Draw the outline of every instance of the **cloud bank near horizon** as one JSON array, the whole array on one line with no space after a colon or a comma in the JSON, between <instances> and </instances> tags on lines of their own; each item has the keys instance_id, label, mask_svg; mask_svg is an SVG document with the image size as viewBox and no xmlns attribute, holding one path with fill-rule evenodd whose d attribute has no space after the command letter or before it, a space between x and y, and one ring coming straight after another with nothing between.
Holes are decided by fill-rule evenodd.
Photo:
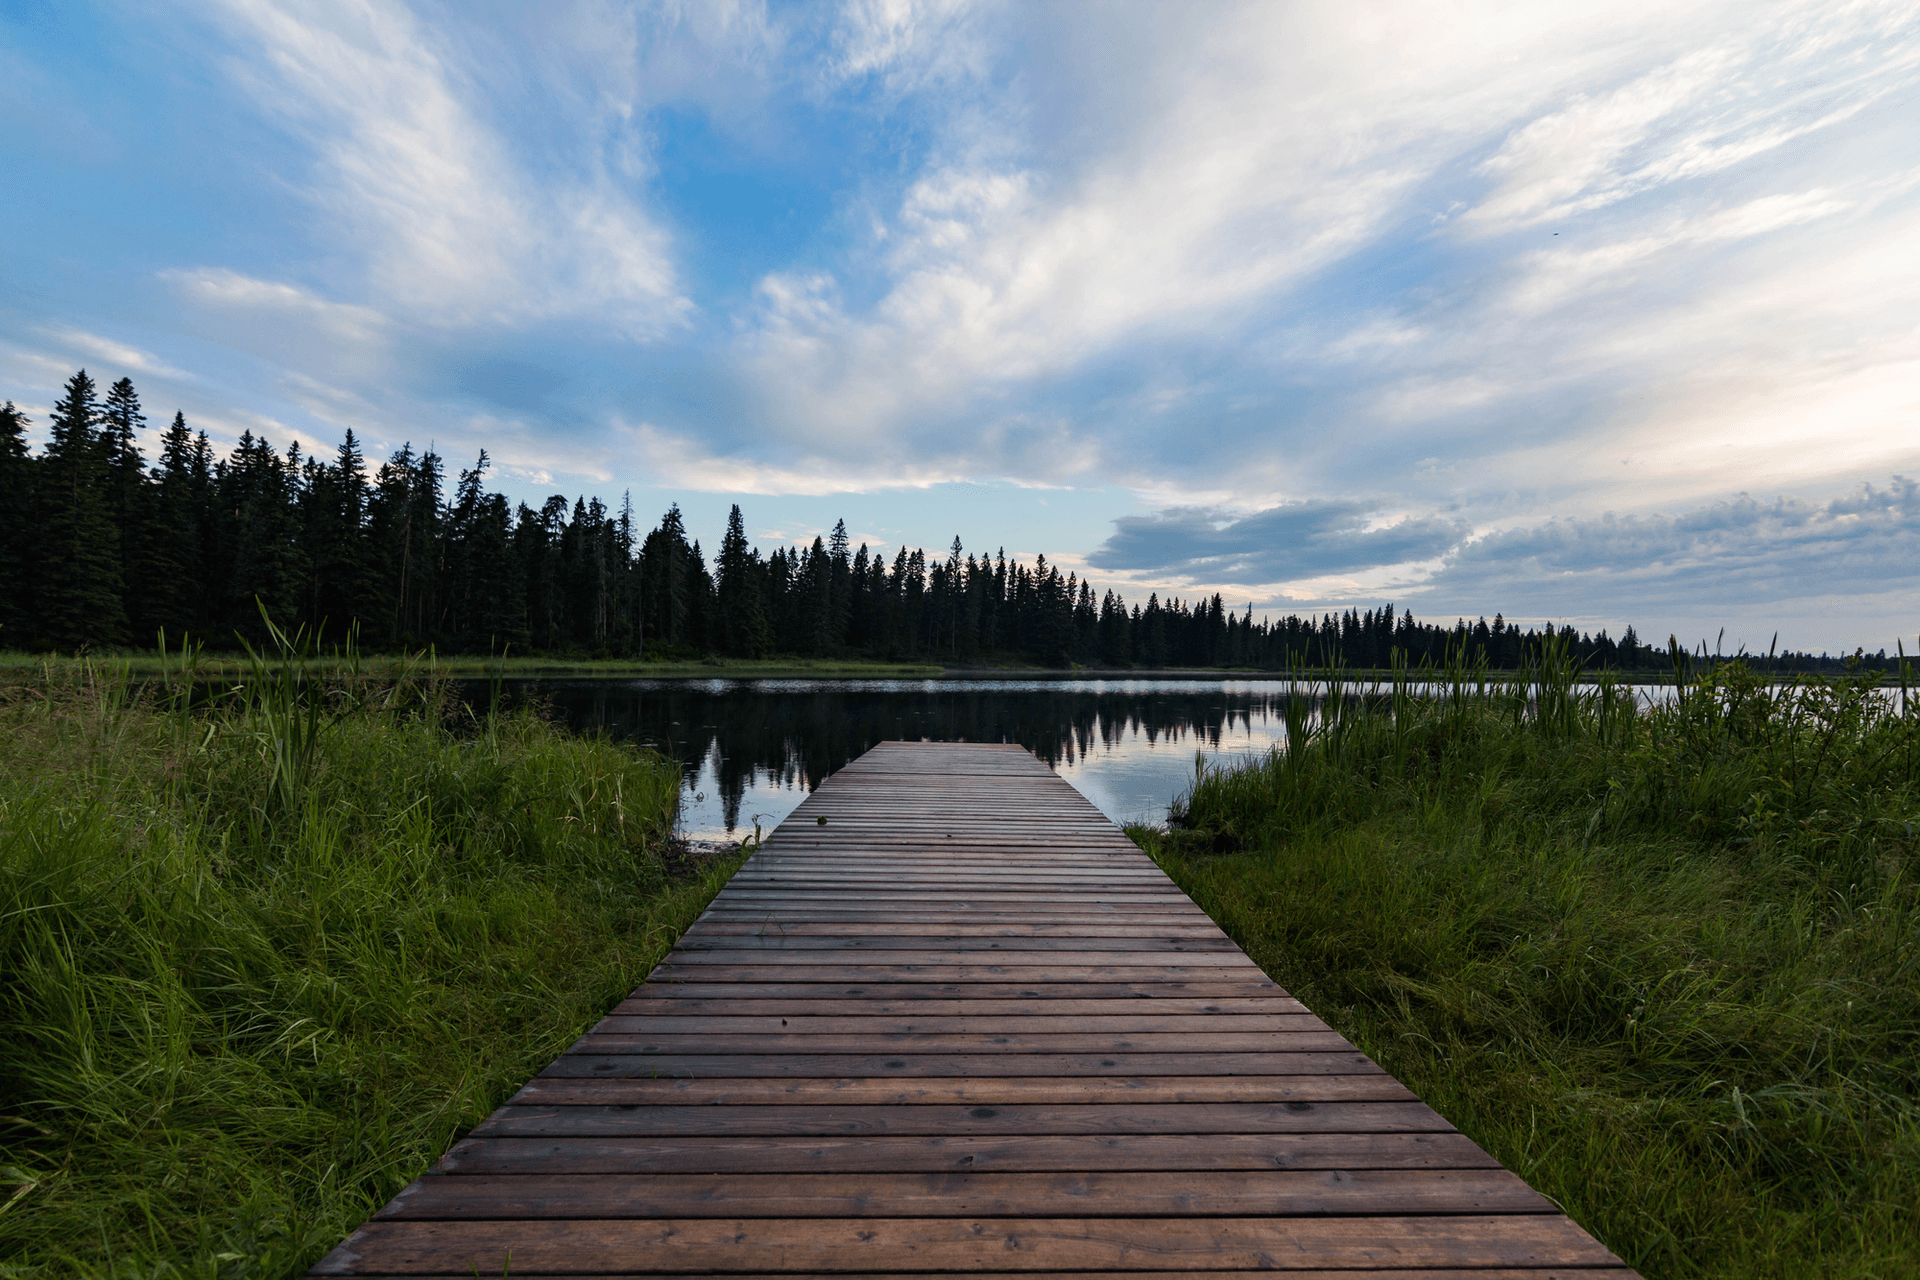
<instances>
[{"instance_id":1,"label":"cloud bank near horizon","mask_svg":"<svg viewBox=\"0 0 1920 1280\"><path fill-rule=\"evenodd\" d=\"M1726 617L1763 616L1768 607L1814 597L1871 597L1920 588L1920 482L1896 475L1884 486L1867 485L1818 503L1785 495L1764 499L1745 494L1673 513L1561 518L1474 535L1466 525L1428 517L1381 522L1376 509L1360 503L1296 503L1232 519L1217 511L1194 509L1119 520L1114 534L1087 558L1087 565L1197 584L1243 584L1302 579L1424 561L1424 571L1397 584L1396 599L1417 611L1474 615L1507 600L1525 600L1529 616L1591 617L1593 599L1629 602L1638 613L1718 606Z\"/></svg>"}]
</instances>

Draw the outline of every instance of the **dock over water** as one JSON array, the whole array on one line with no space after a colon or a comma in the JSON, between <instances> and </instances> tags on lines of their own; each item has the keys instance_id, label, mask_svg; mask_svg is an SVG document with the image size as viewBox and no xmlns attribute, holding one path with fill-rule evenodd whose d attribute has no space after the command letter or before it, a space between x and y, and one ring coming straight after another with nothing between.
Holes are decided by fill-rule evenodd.
<instances>
[{"instance_id":1,"label":"dock over water","mask_svg":"<svg viewBox=\"0 0 1920 1280\"><path fill-rule=\"evenodd\" d=\"M1438 1280L1632 1280L1623 1263L1269 979L1112 823L1041 762L1016 745L883 743L828 779L770 835L642 987L313 1269L327 1276L901 1276L933 1273L1124 1274L1139 1280L1258 1271Z\"/></svg>"}]
</instances>

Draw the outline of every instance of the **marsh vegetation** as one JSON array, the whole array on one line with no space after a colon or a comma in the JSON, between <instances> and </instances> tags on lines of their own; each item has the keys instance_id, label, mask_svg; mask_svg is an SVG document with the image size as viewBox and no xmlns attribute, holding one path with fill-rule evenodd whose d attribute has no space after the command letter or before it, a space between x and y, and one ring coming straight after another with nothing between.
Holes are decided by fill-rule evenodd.
<instances>
[{"instance_id":1,"label":"marsh vegetation","mask_svg":"<svg viewBox=\"0 0 1920 1280\"><path fill-rule=\"evenodd\" d=\"M1911 669L1890 689L1873 674L1775 683L1737 662L1683 671L1678 696L1649 706L1618 685L1579 686L1570 659L1550 648L1530 670L1508 680L1457 662L1422 692L1410 672L1364 691L1332 670L1307 683L1289 726L1289 747L1237 769L1202 771L1166 829L1135 828L1135 837L1264 968L1460 1127L1650 1276L1893 1276L1920 1266L1920 887L1920 706L1910 700Z\"/></svg>"},{"instance_id":2,"label":"marsh vegetation","mask_svg":"<svg viewBox=\"0 0 1920 1280\"><path fill-rule=\"evenodd\" d=\"M528 712L475 718L421 673L358 674L350 657L324 685L301 680L299 646L288 642L211 691L177 654L167 678L142 689L116 668L88 665L6 689L0 703L0 1192L0 1272L10 1276L236 1277L294 1275L369 1215L641 979L732 869L724 863L675 881L661 861L673 819L678 771L647 751L571 734Z\"/></svg>"}]
</instances>

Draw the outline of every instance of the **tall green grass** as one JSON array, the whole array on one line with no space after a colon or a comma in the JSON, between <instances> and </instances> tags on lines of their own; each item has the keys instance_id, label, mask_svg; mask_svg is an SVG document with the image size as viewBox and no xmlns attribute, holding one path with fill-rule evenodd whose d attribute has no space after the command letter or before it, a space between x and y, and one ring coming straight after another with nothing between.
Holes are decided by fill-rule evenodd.
<instances>
[{"instance_id":1,"label":"tall green grass","mask_svg":"<svg viewBox=\"0 0 1920 1280\"><path fill-rule=\"evenodd\" d=\"M1920 702L1865 678L1773 684L1743 662L1683 673L1676 695L1649 708L1612 680L1581 688L1564 653L1553 652L1516 680L1458 664L1358 688L1337 671L1320 673L1289 715L1290 748L1233 771L1203 771L1166 832L1137 828L1136 837L1264 968L1648 1276L1900 1276L1920 1274L1920 909L1914 856L1920 845Z\"/></svg>"},{"instance_id":2,"label":"tall green grass","mask_svg":"<svg viewBox=\"0 0 1920 1280\"><path fill-rule=\"evenodd\" d=\"M348 652L324 685L305 680L312 646L282 637L209 699L190 652L171 655L164 680L142 689L113 667L64 667L0 695L0 1276L219 1277L295 1275L399 1189L643 977L732 869L720 865L698 883L671 883L660 860L677 801L678 772L665 759L563 732L529 713L473 721L416 670L372 680Z\"/></svg>"}]
</instances>

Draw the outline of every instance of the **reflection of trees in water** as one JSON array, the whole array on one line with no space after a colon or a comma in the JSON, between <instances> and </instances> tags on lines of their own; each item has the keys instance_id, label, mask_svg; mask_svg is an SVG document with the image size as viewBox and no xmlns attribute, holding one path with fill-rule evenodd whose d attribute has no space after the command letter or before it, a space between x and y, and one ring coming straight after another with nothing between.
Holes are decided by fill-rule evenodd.
<instances>
[{"instance_id":1,"label":"reflection of trees in water","mask_svg":"<svg viewBox=\"0 0 1920 1280\"><path fill-rule=\"evenodd\" d=\"M540 693L576 730L598 730L652 744L678 760L690 786L710 758L715 770L726 827L737 828L743 796L757 778L771 786L812 787L880 741L894 739L1020 743L1050 765L1069 763L1142 736L1150 744L1191 742L1217 749L1225 736L1281 716L1285 693L1222 690L1105 692L1072 689L914 688L899 690L686 685L640 687L600 682L558 683L528 682L523 691Z\"/></svg>"}]
</instances>

